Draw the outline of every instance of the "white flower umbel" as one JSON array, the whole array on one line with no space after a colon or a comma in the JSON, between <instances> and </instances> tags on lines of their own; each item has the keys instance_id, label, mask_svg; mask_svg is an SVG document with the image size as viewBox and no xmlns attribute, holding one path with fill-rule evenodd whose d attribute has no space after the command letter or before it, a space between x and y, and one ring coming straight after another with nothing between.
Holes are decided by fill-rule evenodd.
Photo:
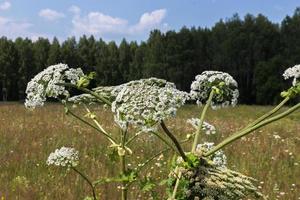
<instances>
[{"instance_id":1,"label":"white flower umbel","mask_svg":"<svg viewBox=\"0 0 300 200\"><path fill-rule=\"evenodd\" d=\"M215 93L212 100L212 104L211 104L213 108L224 107L231 105L236 106L239 94L237 82L227 73L216 71L205 71L201 74L196 76L194 81L192 82L191 87L191 97L196 100L198 104L206 103L209 97L210 92L213 88L217 88L218 92Z\"/></svg>"},{"instance_id":2,"label":"white flower umbel","mask_svg":"<svg viewBox=\"0 0 300 200\"><path fill-rule=\"evenodd\" d=\"M285 72L283 74L284 79L294 78L293 79L293 86L295 86L299 80L300 76L300 64L299 64L297 65L296 65L285 70Z\"/></svg>"},{"instance_id":3,"label":"white flower umbel","mask_svg":"<svg viewBox=\"0 0 300 200\"><path fill-rule=\"evenodd\" d=\"M223 151L221 150L218 151L209 158L214 162L214 164L218 167L222 167L220 168L226 167L227 163L227 158ZM202 144L198 144L196 148L196 153L200 155L204 155L202 154L210 150L214 147L214 143L206 142Z\"/></svg>"},{"instance_id":4,"label":"white flower umbel","mask_svg":"<svg viewBox=\"0 0 300 200\"><path fill-rule=\"evenodd\" d=\"M54 150L56 151L54 152L52 152L49 156L46 163L48 164L46 165L52 165L64 167L75 167L78 165L79 161L78 151L77 151L73 148L63 147L59 149Z\"/></svg>"},{"instance_id":5,"label":"white flower umbel","mask_svg":"<svg viewBox=\"0 0 300 200\"><path fill-rule=\"evenodd\" d=\"M84 94L73 96L68 99L68 101L73 103L76 104L85 104L100 103L93 95L84 93ZM97 95L102 96L110 101L114 101L115 97L116 99L115 95L112 94L112 91L117 87L121 87L119 86L102 86L94 88L91 90L97 94Z\"/></svg>"},{"instance_id":6,"label":"white flower umbel","mask_svg":"<svg viewBox=\"0 0 300 200\"><path fill-rule=\"evenodd\" d=\"M205 134L209 135L217 133L216 132L216 128L212 125L207 122L203 122L202 126L202 130L205 131ZM195 128L197 130L199 126L200 122L200 119L196 118L190 118L192 119L188 119L187 122L187 123L191 124L193 128Z\"/></svg>"},{"instance_id":7,"label":"white flower umbel","mask_svg":"<svg viewBox=\"0 0 300 200\"><path fill-rule=\"evenodd\" d=\"M25 106L28 108L34 108L38 106L43 106L45 101L47 97L52 97L56 98L60 96L65 96L65 97L69 96L69 92L62 86L56 85L59 83L66 83L66 82L74 84L78 81L80 77L84 75L80 68L74 69L69 68L66 64L58 64L50 66L38 74L29 82L27 86L26 91L27 96L25 102Z\"/></svg>"},{"instance_id":8,"label":"white flower umbel","mask_svg":"<svg viewBox=\"0 0 300 200\"><path fill-rule=\"evenodd\" d=\"M164 119L170 117L175 116L176 112L179 107L183 105L188 97L187 93L177 90L174 84L161 79L154 78L150 78L130 82L117 87L111 93L116 95L116 99L112 104L112 112L115 113L115 121L121 128L125 128L127 124L132 124L132 125L141 129L146 132L153 130L155 124L159 123Z\"/></svg>"}]
</instances>

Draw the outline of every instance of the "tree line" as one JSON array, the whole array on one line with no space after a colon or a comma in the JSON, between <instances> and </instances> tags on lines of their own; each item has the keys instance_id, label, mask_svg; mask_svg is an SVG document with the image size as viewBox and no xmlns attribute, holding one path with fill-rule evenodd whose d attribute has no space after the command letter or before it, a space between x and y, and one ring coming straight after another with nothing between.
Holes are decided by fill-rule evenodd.
<instances>
[{"instance_id":1,"label":"tree line","mask_svg":"<svg viewBox=\"0 0 300 200\"><path fill-rule=\"evenodd\" d=\"M115 41L107 42L92 36L83 36L77 41L73 36L61 43L55 38L51 42L45 38L40 38L35 41L29 39L18 38L13 41L4 37L0 37L0 100L8 100L15 101L24 99L27 82L36 74L48 66L59 63L65 63L72 67L81 67L86 72L94 71L98 74L95 81L97 85L117 85L131 80L150 77L162 78L175 83L179 89L189 91L190 85L195 76L205 70L218 70L230 73L239 82L240 96L240 103L249 104L276 104L280 99L279 93L290 85L282 79L282 72L287 68L300 62L300 8L297 8L292 16L286 16L280 24L271 22L268 18L260 14L255 16L249 14L242 18L236 15L226 20L221 20L210 28L194 27L190 28L184 27L177 31L168 31L164 33L158 30L152 30L147 41L138 43L136 41L128 42L124 39L118 45Z\"/></svg>"}]
</instances>

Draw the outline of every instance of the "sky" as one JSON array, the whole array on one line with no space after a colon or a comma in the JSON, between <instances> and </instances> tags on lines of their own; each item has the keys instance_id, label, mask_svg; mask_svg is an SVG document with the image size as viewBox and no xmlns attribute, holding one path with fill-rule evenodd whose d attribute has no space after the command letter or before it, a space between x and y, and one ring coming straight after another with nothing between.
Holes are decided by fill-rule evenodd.
<instances>
[{"instance_id":1,"label":"sky","mask_svg":"<svg viewBox=\"0 0 300 200\"><path fill-rule=\"evenodd\" d=\"M55 35L61 42L69 37L74 36L78 38L83 35L93 35L97 38L102 38L107 41L114 40L118 42L124 38L130 41L134 40L138 41L147 40L151 30L155 29L159 29L164 32L168 30L174 30L178 31L182 26L191 27L212 27L215 23L221 19L225 20L231 17L236 13L241 17L249 13L255 15L260 13L266 16L273 22L280 23L285 16L294 14L296 7L300 7L300 0L212 0L107 0L6 0L0 0L0 36L5 36L14 40L17 37L27 37L35 40L39 37L46 37L51 40Z\"/></svg>"}]
</instances>

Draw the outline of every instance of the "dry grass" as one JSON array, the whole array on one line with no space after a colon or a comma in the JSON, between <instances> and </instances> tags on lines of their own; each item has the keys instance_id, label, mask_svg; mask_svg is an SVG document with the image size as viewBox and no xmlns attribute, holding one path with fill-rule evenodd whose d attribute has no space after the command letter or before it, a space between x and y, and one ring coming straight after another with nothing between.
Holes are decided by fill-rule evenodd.
<instances>
[{"instance_id":1,"label":"dry grass","mask_svg":"<svg viewBox=\"0 0 300 200\"><path fill-rule=\"evenodd\" d=\"M43 199L83 199L89 192L87 185L76 175L71 172L67 173L63 170L45 166L45 161L50 152L61 146L72 146L80 151L80 166L93 180L111 174L118 175L118 162L111 163L106 155L107 151L105 147L107 143L102 137L89 128L70 117L64 115L62 106L51 104L32 112L24 109L23 104L0 104L0 199L18 199L22 200ZM228 156L230 167L257 178L264 194L268 195L270 199L278 199L293 200L300 199L300 112L298 112L280 121L266 127L226 148L225 151ZM218 130L218 134L210 138L206 137L201 139L218 142L226 136L242 127L259 115L270 109L270 107L248 106L238 106L240 107L214 111L209 111L207 121L215 125ZM129 161L133 166L140 162L150 155L162 148L162 144L152 137L147 135L142 138L132 148L136 155ZM167 122L171 130L175 132L179 138L183 138L188 133L192 131L185 123L186 118L198 116L199 108L192 106L187 106L178 112L178 117ZM115 192L116 184L110 184L97 188L97 193L104 199L110 200L119 199L119 194ZM110 113L104 110L98 110L101 120L106 128L117 134L117 129L110 125L113 119ZM166 164L160 168L156 167L146 169L143 174L151 173L157 180L166 173ZM131 194L130 199L149 199L136 188ZM158 192L164 191L161 187Z\"/></svg>"}]
</instances>

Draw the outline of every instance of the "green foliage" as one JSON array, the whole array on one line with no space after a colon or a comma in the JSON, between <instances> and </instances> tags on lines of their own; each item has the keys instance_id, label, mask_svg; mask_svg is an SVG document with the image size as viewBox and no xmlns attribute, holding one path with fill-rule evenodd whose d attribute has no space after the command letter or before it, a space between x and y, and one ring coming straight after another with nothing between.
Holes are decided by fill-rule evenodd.
<instances>
[{"instance_id":1,"label":"green foliage","mask_svg":"<svg viewBox=\"0 0 300 200\"><path fill-rule=\"evenodd\" d=\"M294 98L298 96L300 93L300 82L299 82L294 86L293 86L287 90L282 92L281 91L281 96L285 98L286 97Z\"/></svg>"},{"instance_id":2,"label":"green foliage","mask_svg":"<svg viewBox=\"0 0 300 200\"><path fill-rule=\"evenodd\" d=\"M144 179L140 180L140 190L145 192L149 192L153 190L155 188L156 184L156 182L149 177L145 177Z\"/></svg>"},{"instance_id":3,"label":"green foliage","mask_svg":"<svg viewBox=\"0 0 300 200\"><path fill-rule=\"evenodd\" d=\"M171 30L164 33L154 29L150 34L148 40L139 44L135 42L127 42L124 38L118 46L115 42L105 42L101 39L97 40L92 36L82 36L77 42L74 36L61 43L55 38L51 43L47 39L41 38L33 42L29 39L16 38L15 42L4 37L0 38L0 100L19 100L24 99L24 95L26 83L37 73L49 65L61 62L73 67L81 66L85 72L95 71L98 75L95 79L96 84L104 86L120 84L132 80L154 76L168 80L175 83L179 89L188 91L194 76L205 70L218 70L227 72L232 75L239 84L240 96L239 102L243 104L277 104L280 100L279 92L289 87L281 76L284 68L300 62L300 42L299 33L300 13L298 8L292 16L285 17L282 21L281 26L270 21L264 16L260 14L255 16L249 14L241 19L237 14L225 21L221 20L211 28L183 28L177 32Z\"/></svg>"},{"instance_id":4,"label":"green foliage","mask_svg":"<svg viewBox=\"0 0 300 200\"><path fill-rule=\"evenodd\" d=\"M80 77L80 78L77 83L77 87L79 88L83 87L84 88L88 86L89 86L89 85L91 81L92 80L96 77L96 73L95 72L91 72L86 76L84 76Z\"/></svg>"}]
</instances>

